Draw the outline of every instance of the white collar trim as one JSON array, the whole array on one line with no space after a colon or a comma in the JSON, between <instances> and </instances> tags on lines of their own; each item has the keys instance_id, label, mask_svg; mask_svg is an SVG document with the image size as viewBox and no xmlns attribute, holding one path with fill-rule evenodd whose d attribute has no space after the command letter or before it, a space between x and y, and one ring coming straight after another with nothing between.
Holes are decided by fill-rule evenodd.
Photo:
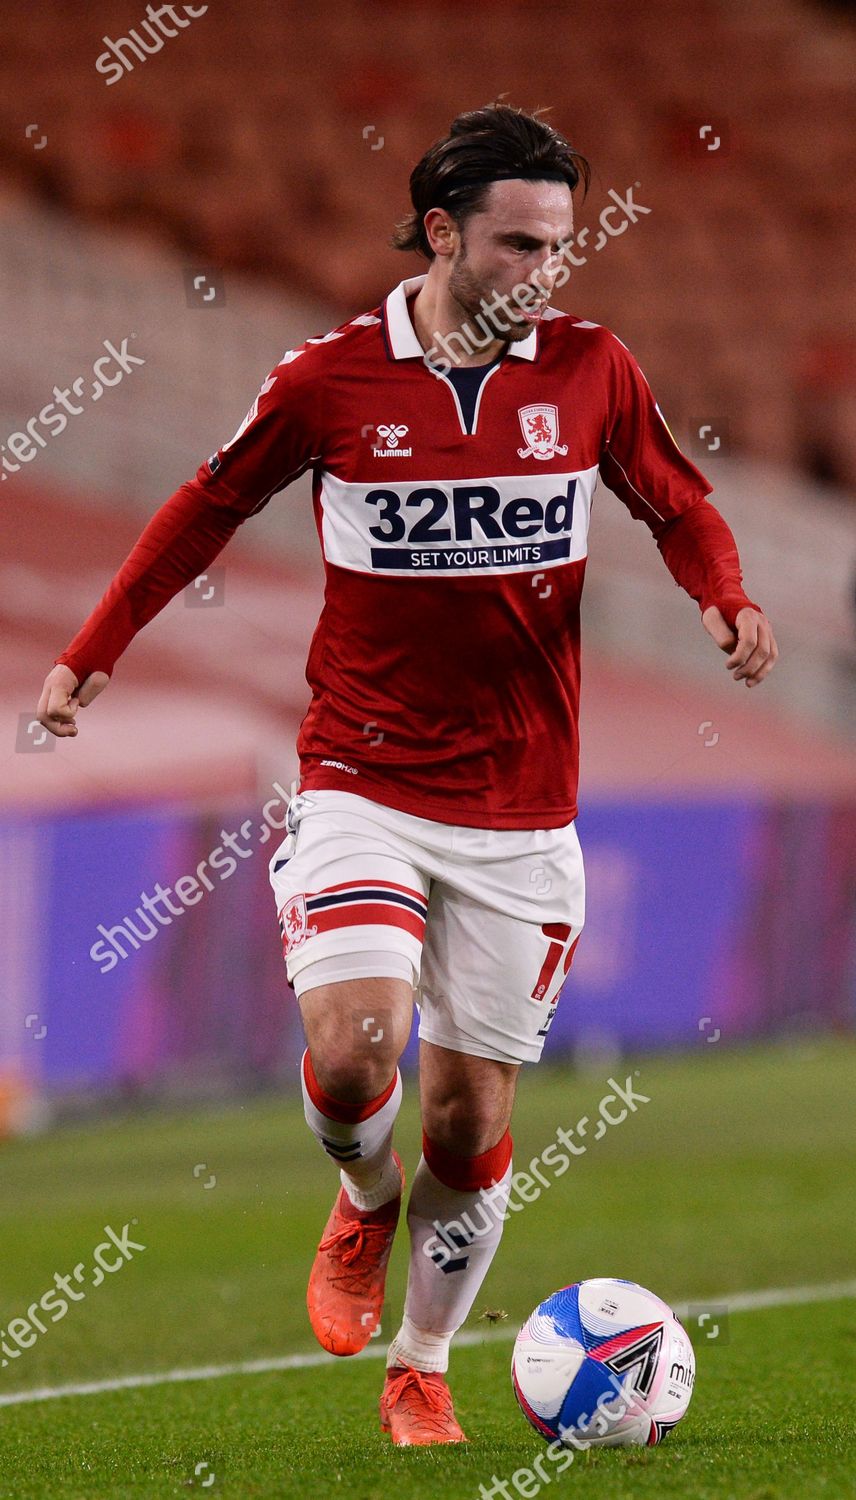
<instances>
[{"instance_id":1,"label":"white collar trim","mask_svg":"<svg viewBox=\"0 0 856 1500\"><path fill-rule=\"evenodd\" d=\"M425 354L414 329L407 306L408 297L423 286L428 273L403 280L385 299L386 323L391 353L396 360L416 357L424 358ZM511 356L534 361L537 354L537 328L533 328L524 340L509 343L506 353Z\"/></svg>"}]
</instances>

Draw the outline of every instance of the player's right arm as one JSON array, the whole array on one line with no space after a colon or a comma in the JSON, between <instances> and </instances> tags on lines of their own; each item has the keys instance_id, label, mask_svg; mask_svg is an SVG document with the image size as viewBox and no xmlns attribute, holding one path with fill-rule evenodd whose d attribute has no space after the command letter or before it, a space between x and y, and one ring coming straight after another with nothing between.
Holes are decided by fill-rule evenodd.
<instances>
[{"instance_id":1,"label":"player's right arm","mask_svg":"<svg viewBox=\"0 0 856 1500\"><path fill-rule=\"evenodd\" d=\"M116 661L135 636L172 598L208 568L243 521L260 510L270 498L322 457L319 389L298 351L271 373L234 437L210 459L155 513L87 621L56 661L46 678L37 710L38 721L57 737L77 735L76 712L93 700L109 682Z\"/></svg>"}]
</instances>

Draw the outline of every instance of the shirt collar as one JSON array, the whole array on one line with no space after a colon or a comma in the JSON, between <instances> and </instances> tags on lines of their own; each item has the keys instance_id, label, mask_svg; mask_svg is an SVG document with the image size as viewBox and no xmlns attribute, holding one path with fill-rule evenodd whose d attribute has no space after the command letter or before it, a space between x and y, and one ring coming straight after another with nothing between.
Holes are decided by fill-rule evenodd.
<instances>
[{"instance_id":1,"label":"shirt collar","mask_svg":"<svg viewBox=\"0 0 856 1500\"><path fill-rule=\"evenodd\" d=\"M425 354L414 329L407 305L407 298L423 286L428 273L403 280L385 299L385 320L390 351L393 358L398 360L416 357L424 360ZM537 328L533 328L524 340L509 342L506 353L513 357L534 361L537 355ZM442 358L442 345L438 352Z\"/></svg>"}]
</instances>

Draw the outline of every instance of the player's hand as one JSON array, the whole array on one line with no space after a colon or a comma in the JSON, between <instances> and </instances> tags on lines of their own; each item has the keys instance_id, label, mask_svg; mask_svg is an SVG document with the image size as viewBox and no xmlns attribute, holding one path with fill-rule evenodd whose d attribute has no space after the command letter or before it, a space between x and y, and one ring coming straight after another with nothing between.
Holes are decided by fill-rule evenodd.
<instances>
[{"instance_id":1,"label":"player's hand","mask_svg":"<svg viewBox=\"0 0 856 1500\"><path fill-rule=\"evenodd\" d=\"M736 618L736 631L729 626L718 608L710 606L702 614L702 624L722 651L728 653L727 668L732 674L735 681L745 680L748 688L758 684L770 673L778 657L778 650L771 626L765 615L751 608L741 609Z\"/></svg>"},{"instance_id":2,"label":"player's hand","mask_svg":"<svg viewBox=\"0 0 856 1500\"><path fill-rule=\"evenodd\" d=\"M79 687L75 674L66 665L55 665L47 675L36 712L37 720L56 737L77 736L78 729L75 719L79 707L86 707L107 685L110 679L107 673L98 671L91 673Z\"/></svg>"}]
</instances>

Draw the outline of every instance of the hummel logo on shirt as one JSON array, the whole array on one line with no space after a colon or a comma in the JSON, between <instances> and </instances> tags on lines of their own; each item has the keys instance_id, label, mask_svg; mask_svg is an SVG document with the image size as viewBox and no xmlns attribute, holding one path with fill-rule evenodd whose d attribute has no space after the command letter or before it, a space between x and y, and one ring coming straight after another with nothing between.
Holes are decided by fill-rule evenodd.
<instances>
[{"instance_id":1,"label":"hummel logo on shirt","mask_svg":"<svg viewBox=\"0 0 856 1500\"><path fill-rule=\"evenodd\" d=\"M387 446L373 446L373 453L375 457L410 457L412 453L412 447L403 448L399 446L402 439L407 436L409 429L407 425L399 424L395 425L381 424L375 429L379 437Z\"/></svg>"}]
</instances>

